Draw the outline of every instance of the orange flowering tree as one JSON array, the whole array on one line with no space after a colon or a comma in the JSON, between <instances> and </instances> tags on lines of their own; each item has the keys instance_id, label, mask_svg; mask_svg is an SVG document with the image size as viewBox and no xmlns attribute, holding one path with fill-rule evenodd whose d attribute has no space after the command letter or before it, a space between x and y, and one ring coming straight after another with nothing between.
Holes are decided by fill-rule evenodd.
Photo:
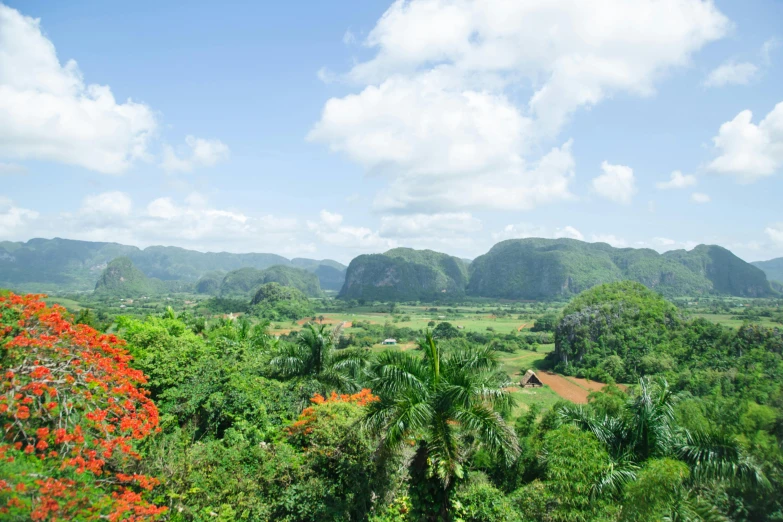
<instances>
[{"instance_id":1,"label":"orange flowering tree","mask_svg":"<svg viewBox=\"0 0 783 522\"><path fill-rule=\"evenodd\" d=\"M144 493L157 485L156 479L132 472L140 457L136 449L138 442L158 429L158 410L141 386L146 382L144 374L132 368L123 342L112 335L104 335L85 325L74 325L66 320L67 312L60 306L47 307L40 295L23 296L10 294L0 297L0 468L0 519L7 520L153 520L165 511L144 499Z\"/></svg>"}]
</instances>

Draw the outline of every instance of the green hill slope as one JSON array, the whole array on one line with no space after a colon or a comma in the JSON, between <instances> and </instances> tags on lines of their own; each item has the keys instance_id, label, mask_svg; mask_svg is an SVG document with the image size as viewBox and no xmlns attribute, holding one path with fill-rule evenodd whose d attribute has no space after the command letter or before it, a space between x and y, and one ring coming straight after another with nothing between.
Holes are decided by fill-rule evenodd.
<instances>
[{"instance_id":1,"label":"green hill slope","mask_svg":"<svg viewBox=\"0 0 783 522\"><path fill-rule=\"evenodd\" d=\"M416 250L405 248L397 248L383 254L363 255L352 260L347 270L345 283L339 296L346 299L393 300L401 301L429 299L445 296L464 295L467 278L467 272L464 262L458 258L429 250Z\"/></svg>"},{"instance_id":2,"label":"green hill slope","mask_svg":"<svg viewBox=\"0 0 783 522\"><path fill-rule=\"evenodd\" d=\"M95 287L95 294L118 297L135 297L157 293L162 287L160 280L153 280L149 278L138 269L128 257L119 257L110 262L100 275Z\"/></svg>"},{"instance_id":3,"label":"green hill slope","mask_svg":"<svg viewBox=\"0 0 783 522\"><path fill-rule=\"evenodd\" d=\"M468 294L476 296L515 299L538 299L567 298L599 284L625 280L637 281L665 295L676 296L688 295L719 294L753 297L769 296L774 293L763 272L733 255L730 251L717 246L701 245L690 251L679 250L661 254L649 249L614 248L604 243L588 243L571 239L544 239L533 238L502 241L496 245L486 254L475 259L470 268L470 281L467 288Z\"/></svg>"},{"instance_id":4,"label":"green hill slope","mask_svg":"<svg viewBox=\"0 0 783 522\"><path fill-rule=\"evenodd\" d=\"M766 261L759 261L751 263L751 264L765 272L768 279L783 284L783 258L777 258Z\"/></svg>"},{"instance_id":5,"label":"green hill slope","mask_svg":"<svg viewBox=\"0 0 783 522\"><path fill-rule=\"evenodd\" d=\"M127 256L141 272L147 276L167 281L180 281L194 283L211 272L220 271L224 273L244 267L249 267L261 270L277 265L300 267L323 276L325 288L339 289L344 279L345 266L333 260L319 260L300 258L291 261L278 255L261 253L236 254L230 253L204 253L176 247L153 246L145 249L113 243L79 241L56 238L52 239L32 239L26 242L0 242L0 286L22 291L91 291L109 262L118 257ZM328 270L318 270L322 267L332 268L337 271Z\"/></svg>"},{"instance_id":6,"label":"green hill slope","mask_svg":"<svg viewBox=\"0 0 783 522\"><path fill-rule=\"evenodd\" d=\"M251 268L244 268L232 271L225 275L220 285L219 294L224 297L245 297L249 298L263 285L269 283L277 283L281 286L295 288L310 297L319 297L323 295L318 278L315 274L302 269L278 265L262 270Z\"/></svg>"}]
</instances>

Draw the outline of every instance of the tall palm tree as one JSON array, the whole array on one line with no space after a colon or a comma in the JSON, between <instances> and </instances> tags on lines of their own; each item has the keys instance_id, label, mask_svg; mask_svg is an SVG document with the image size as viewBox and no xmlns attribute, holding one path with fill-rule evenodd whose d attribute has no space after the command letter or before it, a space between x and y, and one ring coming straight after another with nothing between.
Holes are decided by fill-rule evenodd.
<instances>
[{"instance_id":1,"label":"tall palm tree","mask_svg":"<svg viewBox=\"0 0 783 522\"><path fill-rule=\"evenodd\" d=\"M382 448L393 451L408 443L417 445L416 453L410 464L412 479L421 478L432 487L434 482L437 488L434 501L439 502L438 511L430 519L448 518L449 499L455 480L463 476L462 464L473 441L481 443L490 450L511 460L519 451L516 437L499 412L513 405L512 399L497 377L498 361L494 351L487 347L457 348L447 354L441 352L429 329L419 344L425 350L423 355L399 351L384 351L370 367L370 387L380 400L371 404L365 421L368 428L380 437Z\"/></svg>"},{"instance_id":2,"label":"tall palm tree","mask_svg":"<svg viewBox=\"0 0 783 522\"><path fill-rule=\"evenodd\" d=\"M354 392L359 390L359 373L369 358L369 351L362 349L352 349L336 350L334 341L339 337L340 327L330 330L327 324L315 325L309 322L298 335L296 343L283 345L279 355L271 360L271 364L283 378L310 378L316 381L323 392L335 391L344 392Z\"/></svg>"},{"instance_id":3,"label":"tall palm tree","mask_svg":"<svg viewBox=\"0 0 783 522\"><path fill-rule=\"evenodd\" d=\"M704 515L697 517L693 513L716 512L696 493L699 487L712 480L767 487L769 483L761 470L741 449L736 439L724 433L691 432L677 425L674 409L677 398L664 378L657 381L640 379L638 394L627 401L620 415L599 417L583 406L573 405L563 406L559 412L561 422L573 424L594 434L606 447L614 463L594 489L594 494L605 492L618 496L625 486L636 480L642 465L653 459L670 458L686 463L690 471L689 479L677 494L678 501L674 504L668 518L672 520L707 519Z\"/></svg>"}]
</instances>

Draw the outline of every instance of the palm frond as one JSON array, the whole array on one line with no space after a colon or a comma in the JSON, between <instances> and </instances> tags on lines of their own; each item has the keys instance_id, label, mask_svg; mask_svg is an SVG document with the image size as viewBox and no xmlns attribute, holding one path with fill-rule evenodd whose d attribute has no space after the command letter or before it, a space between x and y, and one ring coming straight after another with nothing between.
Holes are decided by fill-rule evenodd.
<instances>
[{"instance_id":1,"label":"palm frond","mask_svg":"<svg viewBox=\"0 0 783 522\"><path fill-rule=\"evenodd\" d=\"M734 483L765 488L769 488L769 482L760 467L749 457L744 454L735 438L725 433L712 433L683 431L683 440L676 449L676 455L690 466L693 479L697 481L710 480L724 480Z\"/></svg>"},{"instance_id":2,"label":"palm frond","mask_svg":"<svg viewBox=\"0 0 783 522\"><path fill-rule=\"evenodd\" d=\"M505 422L501 415L492 409L482 404L476 404L467 409L461 409L455 412L453 419L460 423L462 429L475 433L480 441L492 452L503 456L509 462L518 455L520 451L515 433Z\"/></svg>"}]
</instances>

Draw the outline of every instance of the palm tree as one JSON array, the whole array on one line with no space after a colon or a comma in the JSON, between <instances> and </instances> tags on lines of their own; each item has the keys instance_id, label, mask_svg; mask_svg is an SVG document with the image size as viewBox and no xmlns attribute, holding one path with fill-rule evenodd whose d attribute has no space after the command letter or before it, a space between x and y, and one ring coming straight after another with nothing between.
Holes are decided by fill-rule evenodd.
<instances>
[{"instance_id":1,"label":"palm tree","mask_svg":"<svg viewBox=\"0 0 783 522\"><path fill-rule=\"evenodd\" d=\"M370 387L381 400L371 404L365 422L367 427L381 438L381 448L390 451L398 450L406 443L417 445L416 452L410 463L411 477L414 482L420 481L414 491L429 490L432 494L427 502L413 503L423 510L428 502L437 502L436 511L423 517L433 520L448 518L449 499L455 480L463 476L463 464L472 441L484 444L489 450L510 460L519 453L516 436L499 412L513 405L513 401L497 377L498 362L494 351L487 347L456 348L444 355L428 330L419 345L425 349L423 356L400 351L383 351L370 367Z\"/></svg>"},{"instance_id":2,"label":"palm tree","mask_svg":"<svg viewBox=\"0 0 783 522\"><path fill-rule=\"evenodd\" d=\"M620 415L598 417L582 406L570 405L561 407L559 414L561 422L572 424L592 432L606 447L614 462L599 483L594 486L594 494L605 492L618 496L625 486L637 480L639 470L645 463L655 459L669 458L683 462L690 469L689 478L678 493L667 518L674 520L700 519L693 514L717 511L697 494L699 487L710 481L721 481L766 487L770 485L761 470L741 449L736 439L724 433L691 432L677 425L674 410L677 398L664 378L654 382L648 379L640 379L638 396L629 399Z\"/></svg>"},{"instance_id":3,"label":"palm tree","mask_svg":"<svg viewBox=\"0 0 783 522\"><path fill-rule=\"evenodd\" d=\"M316 381L323 392L328 392L334 390L342 392L354 392L359 390L358 374L369 358L369 351L362 349L353 349L335 350L335 341L338 337L341 329L339 326L333 330L329 330L328 325L315 325L311 323L306 325L300 333L296 343L283 345L280 355L271 360L271 364L283 378L311 378Z\"/></svg>"}]
</instances>

